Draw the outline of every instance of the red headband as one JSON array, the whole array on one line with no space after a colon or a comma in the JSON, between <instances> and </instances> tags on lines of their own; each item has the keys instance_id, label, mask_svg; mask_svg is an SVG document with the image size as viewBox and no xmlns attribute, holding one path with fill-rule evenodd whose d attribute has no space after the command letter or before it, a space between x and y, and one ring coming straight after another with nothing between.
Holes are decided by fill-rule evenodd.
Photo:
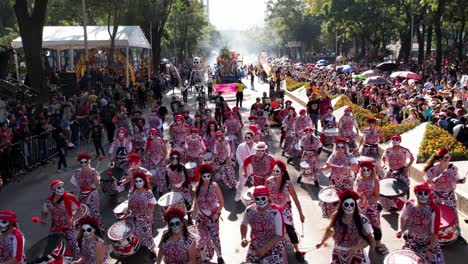
<instances>
[{"instance_id":1,"label":"red headband","mask_svg":"<svg viewBox=\"0 0 468 264\"><path fill-rule=\"evenodd\" d=\"M177 217L181 219L181 220L184 219L185 215L185 212L178 208L179 207L171 206L166 212L164 216L165 221L168 222L173 217Z\"/></svg>"},{"instance_id":2,"label":"red headband","mask_svg":"<svg viewBox=\"0 0 468 264\"><path fill-rule=\"evenodd\" d=\"M367 120L367 123L376 123L377 119L376 121L376 118L370 117L372 118L367 118L366 122Z\"/></svg>"},{"instance_id":3,"label":"red headband","mask_svg":"<svg viewBox=\"0 0 468 264\"><path fill-rule=\"evenodd\" d=\"M255 187L252 195L255 197L262 196L268 196L270 195L270 191L268 187L261 185Z\"/></svg>"},{"instance_id":4,"label":"red headband","mask_svg":"<svg viewBox=\"0 0 468 264\"><path fill-rule=\"evenodd\" d=\"M313 132L314 130L314 128L310 127L306 127L306 129L305 127L303 131L306 132Z\"/></svg>"},{"instance_id":5,"label":"red headband","mask_svg":"<svg viewBox=\"0 0 468 264\"><path fill-rule=\"evenodd\" d=\"M305 115L306 114L306 110L305 109L301 109L299 112L300 115Z\"/></svg>"},{"instance_id":6,"label":"red headband","mask_svg":"<svg viewBox=\"0 0 468 264\"><path fill-rule=\"evenodd\" d=\"M131 163L136 163L141 162L141 157L138 153L132 152L133 153L129 153L128 158L128 162Z\"/></svg>"},{"instance_id":7,"label":"red headband","mask_svg":"<svg viewBox=\"0 0 468 264\"><path fill-rule=\"evenodd\" d=\"M153 134L157 136L158 134L159 136L159 131L157 129L153 128L149 130L149 134Z\"/></svg>"},{"instance_id":8,"label":"red headband","mask_svg":"<svg viewBox=\"0 0 468 264\"><path fill-rule=\"evenodd\" d=\"M199 133L199 129L195 127L192 127L190 131L192 132L190 133L197 133L198 134Z\"/></svg>"},{"instance_id":9,"label":"red headband","mask_svg":"<svg viewBox=\"0 0 468 264\"><path fill-rule=\"evenodd\" d=\"M282 171L284 171L288 168L287 167L284 162L280 160L276 160L273 164L274 166L278 165Z\"/></svg>"},{"instance_id":10,"label":"red headband","mask_svg":"<svg viewBox=\"0 0 468 264\"><path fill-rule=\"evenodd\" d=\"M91 158L91 156L87 153L81 153L77 156L77 160L80 161L83 159L85 159L89 161Z\"/></svg>"},{"instance_id":11,"label":"red headband","mask_svg":"<svg viewBox=\"0 0 468 264\"><path fill-rule=\"evenodd\" d=\"M376 166L370 161L361 161L363 162L359 162L359 167L367 167L372 169Z\"/></svg>"},{"instance_id":12,"label":"red headband","mask_svg":"<svg viewBox=\"0 0 468 264\"><path fill-rule=\"evenodd\" d=\"M179 114L175 116L175 120L177 121L181 120L179 121L184 121L184 117L181 115Z\"/></svg>"},{"instance_id":13,"label":"red headband","mask_svg":"<svg viewBox=\"0 0 468 264\"><path fill-rule=\"evenodd\" d=\"M50 189L53 190L54 187L59 184L64 184L64 182L60 180L56 179L58 180L53 180L50 185Z\"/></svg>"},{"instance_id":14,"label":"red headband","mask_svg":"<svg viewBox=\"0 0 468 264\"><path fill-rule=\"evenodd\" d=\"M346 139L337 137L335 140L335 144L337 144L341 143L346 144L346 142L347 144Z\"/></svg>"},{"instance_id":15,"label":"red headband","mask_svg":"<svg viewBox=\"0 0 468 264\"><path fill-rule=\"evenodd\" d=\"M413 190L414 190L415 193L421 191L427 192L431 193L431 189L428 183L426 182L422 182L424 183L421 183L415 186Z\"/></svg>"},{"instance_id":16,"label":"red headband","mask_svg":"<svg viewBox=\"0 0 468 264\"><path fill-rule=\"evenodd\" d=\"M99 220L95 217L89 216L85 216L78 221L78 222L80 226L87 224L91 225L94 228L99 228Z\"/></svg>"},{"instance_id":17,"label":"red headband","mask_svg":"<svg viewBox=\"0 0 468 264\"><path fill-rule=\"evenodd\" d=\"M391 140L395 140L402 141L402 139L400 135L396 134L391 136Z\"/></svg>"},{"instance_id":18,"label":"red headband","mask_svg":"<svg viewBox=\"0 0 468 264\"><path fill-rule=\"evenodd\" d=\"M444 148L446 147L439 149L439 150L436 155L438 157L443 157L445 154L449 153L448 148Z\"/></svg>"},{"instance_id":19,"label":"red headband","mask_svg":"<svg viewBox=\"0 0 468 264\"><path fill-rule=\"evenodd\" d=\"M249 116L248 119L249 121L253 120L257 120L257 117L255 116Z\"/></svg>"},{"instance_id":20,"label":"red headband","mask_svg":"<svg viewBox=\"0 0 468 264\"><path fill-rule=\"evenodd\" d=\"M10 210L5 210L0 212L0 220L3 220L8 221L15 224L17 223L17 214Z\"/></svg>"},{"instance_id":21,"label":"red headband","mask_svg":"<svg viewBox=\"0 0 468 264\"><path fill-rule=\"evenodd\" d=\"M358 200L360 198L359 194L352 190L346 190L338 194L340 200L344 200L348 198L353 198L354 200Z\"/></svg>"},{"instance_id":22,"label":"red headband","mask_svg":"<svg viewBox=\"0 0 468 264\"><path fill-rule=\"evenodd\" d=\"M181 157L181 153L180 152L176 150L172 150L170 153L170 157L171 157L175 155L176 155L180 158Z\"/></svg>"}]
</instances>

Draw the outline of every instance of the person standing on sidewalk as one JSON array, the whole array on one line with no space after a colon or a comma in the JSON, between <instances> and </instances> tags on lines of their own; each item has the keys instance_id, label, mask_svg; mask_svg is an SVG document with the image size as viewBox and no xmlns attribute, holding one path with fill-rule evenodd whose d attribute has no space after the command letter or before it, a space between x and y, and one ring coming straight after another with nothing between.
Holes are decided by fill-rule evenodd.
<instances>
[{"instance_id":1,"label":"person standing on sidewalk","mask_svg":"<svg viewBox=\"0 0 468 264\"><path fill-rule=\"evenodd\" d=\"M250 73L251 88L251 89L255 91L254 84L254 74L252 70Z\"/></svg>"},{"instance_id":2,"label":"person standing on sidewalk","mask_svg":"<svg viewBox=\"0 0 468 264\"><path fill-rule=\"evenodd\" d=\"M321 102L319 98L317 98L317 94L313 93L311 97L311 98L307 104L307 108L308 114L310 117L315 128L315 134L318 135L318 122L320 118L320 104Z\"/></svg>"},{"instance_id":3,"label":"person standing on sidewalk","mask_svg":"<svg viewBox=\"0 0 468 264\"><path fill-rule=\"evenodd\" d=\"M101 118L104 126L105 126L107 133L107 138L109 143L112 143L114 138L115 126L113 122L113 118L115 115L116 111L114 105L110 103L103 107L103 108L101 112Z\"/></svg>"},{"instance_id":4,"label":"person standing on sidewalk","mask_svg":"<svg viewBox=\"0 0 468 264\"><path fill-rule=\"evenodd\" d=\"M53 131L53 136L56 142L57 153L59 158L57 168L57 172L60 173L67 169L66 155L67 145L66 138L64 134L64 129L60 126L59 126L54 130ZM64 170L61 169L63 168Z\"/></svg>"},{"instance_id":5,"label":"person standing on sidewalk","mask_svg":"<svg viewBox=\"0 0 468 264\"><path fill-rule=\"evenodd\" d=\"M102 141L103 131L104 129L102 124L98 116L93 117L93 124L91 128L91 132L90 135L93 141L96 151L96 157L99 157L100 153L105 156L105 152L102 145Z\"/></svg>"}]
</instances>

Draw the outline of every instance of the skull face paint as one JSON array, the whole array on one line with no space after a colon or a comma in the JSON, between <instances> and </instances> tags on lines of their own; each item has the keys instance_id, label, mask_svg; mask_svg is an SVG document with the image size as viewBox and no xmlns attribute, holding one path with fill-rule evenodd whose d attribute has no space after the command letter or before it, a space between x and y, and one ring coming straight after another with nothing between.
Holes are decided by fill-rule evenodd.
<instances>
[{"instance_id":1,"label":"skull face paint","mask_svg":"<svg viewBox=\"0 0 468 264\"><path fill-rule=\"evenodd\" d=\"M11 223L9 221L5 220L0 220L0 228L1 232L5 232L8 231L9 227L10 229Z\"/></svg>"},{"instance_id":2,"label":"skull face paint","mask_svg":"<svg viewBox=\"0 0 468 264\"><path fill-rule=\"evenodd\" d=\"M88 160L86 159L82 159L81 161L80 159L80 164L82 167L86 167L88 164Z\"/></svg>"},{"instance_id":3,"label":"skull face paint","mask_svg":"<svg viewBox=\"0 0 468 264\"><path fill-rule=\"evenodd\" d=\"M144 180L142 178L138 177L137 177L134 182L135 183L135 187L138 188L142 188L144 185Z\"/></svg>"},{"instance_id":4,"label":"skull face paint","mask_svg":"<svg viewBox=\"0 0 468 264\"><path fill-rule=\"evenodd\" d=\"M268 205L269 199L268 201L268 196L257 196L259 197L255 197L255 201L256 205L260 208L264 208Z\"/></svg>"},{"instance_id":5,"label":"skull face paint","mask_svg":"<svg viewBox=\"0 0 468 264\"><path fill-rule=\"evenodd\" d=\"M123 138L125 134L123 131L119 131L118 133L118 137L121 138Z\"/></svg>"},{"instance_id":6,"label":"skull face paint","mask_svg":"<svg viewBox=\"0 0 468 264\"><path fill-rule=\"evenodd\" d=\"M179 233L182 229L182 223L180 219L178 218L172 218L169 222L169 227L173 233Z\"/></svg>"},{"instance_id":7,"label":"skull face paint","mask_svg":"<svg viewBox=\"0 0 468 264\"><path fill-rule=\"evenodd\" d=\"M364 177L368 177L371 176L372 172L372 170L370 168L366 167L362 167L361 169L361 173Z\"/></svg>"},{"instance_id":8,"label":"skull face paint","mask_svg":"<svg viewBox=\"0 0 468 264\"><path fill-rule=\"evenodd\" d=\"M263 157L265 154L265 150L256 150L256 154L261 157Z\"/></svg>"},{"instance_id":9,"label":"skull face paint","mask_svg":"<svg viewBox=\"0 0 468 264\"><path fill-rule=\"evenodd\" d=\"M281 168L277 165L275 165L273 169L273 174L276 178L277 177L281 176L281 172L282 172Z\"/></svg>"},{"instance_id":10,"label":"skull face paint","mask_svg":"<svg viewBox=\"0 0 468 264\"><path fill-rule=\"evenodd\" d=\"M395 146L399 146L401 142L400 140L392 140L392 145Z\"/></svg>"},{"instance_id":11,"label":"skull face paint","mask_svg":"<svg viewBox=\"0 0 468 264\"><path fill-rule=\"evenodd\" d=\"M95 230L92 226L88 224L84 224L81 228L82 232L84 238L88 238L92 236L94 234Z\"/></svg>"},{"instance_id":12,"label":"skull face paint","mask_svg":"<svg viewBox=\"0 0 468 264\"><path fill-rule=\"evenodd\" d=\"M342 204L342 207L344 211L344 213L349 215L354 213L356 205L354 200L351 198L347 198L349 199L344 200Z\"/></svg>"},{"instance_id":13,"label":"skull face paint","mask_svg":"<svg viewBox=\"0 0 468 264\"><path fill-rule=\"evenodd\" d=\"M209 173L204 173L203 175L202 173L202 177L201 175L203 181L208 182L206 181L210 181L211 177L211 174Z\"/></svg>"},{"instance_id":14,"label":"skull face paint","mask_svg":"<svg viewBox=\"0 0 468 264\"><path fill-rule=\"evenodd\" d=\"M65 191L64 186L63 184L58 184L55 188L54 190L55 194L60 196L64 194Z\"/></svg>"},{"instance_id":15,"label":"skull face paint","mask_svg":"<svg viewBox=\"0 0 468 264\"><path fill-rule=\"evenodd\" d=\"M417 199L419 203L424 204L426 204L429 200L429 192L423 191L419 191L417 192L416 193Z\"/></svg>"}]
</instances>

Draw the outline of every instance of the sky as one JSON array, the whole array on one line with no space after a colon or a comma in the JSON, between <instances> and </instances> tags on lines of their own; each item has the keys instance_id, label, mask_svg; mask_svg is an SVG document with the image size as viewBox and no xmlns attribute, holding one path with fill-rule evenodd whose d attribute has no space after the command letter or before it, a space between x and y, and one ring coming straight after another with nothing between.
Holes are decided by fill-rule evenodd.
<instances>
[{"instance_id":1,"label":"sky","mask_svg":"<svg viewBox=\"0 0 468 264\"><path fill-rule=\"evenodd\" d=\"M263 26L264 24L265 0L209 0L210 6L210 22L219 30L244 30L254 26Z\"/></svg>"}]
</instances>

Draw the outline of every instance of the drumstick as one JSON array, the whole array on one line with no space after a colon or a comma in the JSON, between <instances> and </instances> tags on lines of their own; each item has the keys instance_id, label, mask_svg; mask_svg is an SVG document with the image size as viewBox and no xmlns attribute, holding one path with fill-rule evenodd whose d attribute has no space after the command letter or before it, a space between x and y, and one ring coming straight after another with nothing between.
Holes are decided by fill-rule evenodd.
<instances>
[{"instance_id":1,"label":"drumstick","mask_svg":"<svg viewBox=\"0 0 468 264\"><path fill-rule=\"evenodd\" d=\"M257 240L256 239L255 235L254 237L250 238L252 239L247 241L247 243L242 247L245 247L253 241Z\"/></svg>"},{"instance_id":2,"label":"drumstick","mask_svg":"<svg viewBox=\"0 0 468 264\"><path fill-rule=\"evenodd\" d=\"M302 229L301 227L302 231L301 238L304 238L304 224L302 221L301 225L302 223Z\"/></svg>"},{"instance_id":3,"label":"drumstick","mask_svg":"<svg viewBox=\"0 0 468 264\"><path fill-rule=\"evenodd\" d=\"M32 217L32 222L35 223L43 223L41 224L48 223L46 221L41 219L37 217Z\"/></svg>"},{"instance_id":4,"label":"drumstick","mask_svg":"<svg viewBox=\"0 0 468 264\"><path fill-rule=\"evenodd\" d=\"M95 168L97 171L101 162L104 158L104 156L103 155L99 155L98 162Z\"/></svg>"}]
</instances>

